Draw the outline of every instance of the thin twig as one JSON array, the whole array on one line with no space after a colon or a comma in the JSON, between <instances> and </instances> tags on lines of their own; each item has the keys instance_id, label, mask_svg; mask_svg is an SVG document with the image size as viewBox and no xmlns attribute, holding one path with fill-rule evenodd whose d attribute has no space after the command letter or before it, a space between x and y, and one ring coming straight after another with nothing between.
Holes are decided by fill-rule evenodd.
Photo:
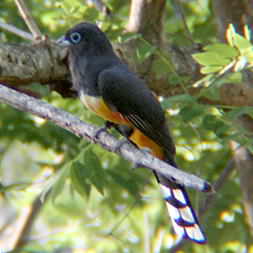
<instances>
[{"instance_id":1,"label":"thin twig","mask_svg":"<svg viewBox=\"0 0 253 253\"><path fill-rule=\"evenodd\" d=\"M15 0L15 2L23 19L31 32L33 35L34 39L37 39L42 38L42 34L35 21L31 14L30 10L28 8L23 0Z\"/></svg>"},{"instance_id":2,"label":"thin twig","mask_svg":"<svg viewBox=\"0 0 253 253\"><path fill-rule=\"evenodd\" d=\"M17 253L21 251L25 244L33 226L42 208L45 204L45 202L48 198L50 191L48 191L44 197L42 202L41 198L41 194L40 194L35 198L30 206L24 209L21 215L19 223L20 223L15 232L13 235L11 248Z\"/></svg>"},{"instance_id":3,"label":"thin twig","mask_svg":"<svg viewBox=\"0 0 253 253\"><path fill-rule=\"evenodd\" d=\"M34 39L32 35L33 34L31 34L16 27L12 25L4 23L0 21L0 28L1 28L10 32L25 39L33 41Z\"/></svg>"},{"instance_id":4,"label":"thin twig","mask_svg":"<svg viewBox=\"0 0 253 253\"><path fill-rule=\"evenodd\" d=\"M218 192L223 186L231 174L234 168L234 160L230 160L227 165L222 172L217 180L214 182L213 186L214 192ZM209 194L202 203L199 209L199 215L202 216L203 216L213 203L217 194Z\"/></svg>"},{"instance_id":5,"label":"thin twig","mask_svg":"<svg viewBox=\"0 0 253 253\"><path fill-rule=\"evenodd\" d=\"M227 76L227 75L232 73L235 65L236 63L235 59L234 61L231 62L223 68L217 73L215 73L209 76L205 76L205 77L199 80L192 85L194 87L205 87L209 88L213 85L218 81ZM204 89L200 92L206 92L206 90ZM202 95L201 93L197 95L200 97Z\"/></svg>"},{"instance_id":6,"label":"thin twig","mask_svg":"<svg viewBox=\"0 0 253 253\"><path fill-rule=\"evenodd\" d=\"M184 12L182 8L182 6L180 0L172 0L172 4L173 4L175 9L175 13L179 14L183 24L184 28L185 34L190 41L194 44L195 44L193 37L191 33L187 24Z\"/></svg>"},{"instance_id":7,"label":"thin twig","mask_svg":"<svg viewBox=\"0 0 253 253\"><path fill-rule=\"evenodd\" d=\"M109 233L109 235L113 235L111 236L115 237L114 232L118 230L120 226L124 221L130 214L134 207L136 207L137 202L138 204L139 199L139 198L135 200L128 208L123 215L119 220L119 221L116 222L113 227Z\"/></svg>"},{"instance_id":8,"label":"thin twig","mask_svg":"<svg viewBox=\"0 0 253 253\"><path fill-rule=\"evenodd\" d=\"M137 149L129 143L122 145L120 145L118 140L113 136L104 131L98 135L99 128L81 121L72 115L45 102L18 92L8 88L3 85L0 85L0 101L8 104L20 110L32 113L38 116L49 120L53 122L57 125L73 133L78 136L83 137L95 143L99 144L104 148L108 150L119 154L126 159L134 163L138 167L147 168L163 175L169 179L187 187L191 187L199 191L212 191L211 185L202 179L194 175L182 171L154 157L146 151Z\"/></svg>"},{"instance_id":9,"label":"thin twig","mask_svg":"<svg viewBox=\"0 0 253 253\"><path fill-rule=\"evenodd\" d=\"M32 229L42 208L45 204L47 200L50 193L50 190L45 193L43 192L37 195L30 204L30 205L23 208L19 217L12 226L13 226L12 236L9 238L8 245L8 249L12 249L11 250L16 253L19 253L27 243L29 241L26 239L30 236L31 232ZM35 179L34 183L36 183L41 182L45 180L47 176L48 175L44 173ZM43 194L43 198L42 200L42 196Z\"/></svg>"},{"instance_id":10,"label":"thin twig","mask_svg":"<svg viewBox=\"0 0 253 253\"><path fill-rule=\"evenodd\" d=\"M111 230L108 234L110 236L118 241L122 244L126 244L127 246L128 242L124 240L118 236L117 236L115 232L118 230L121 225L126 219L130 214L131 212L134 208L138 202L139 200L139 198L135 200L128 208L123 215L119 220L119 221L116 222L116 224L114 224Z\"/></svg>"}]
</instances>

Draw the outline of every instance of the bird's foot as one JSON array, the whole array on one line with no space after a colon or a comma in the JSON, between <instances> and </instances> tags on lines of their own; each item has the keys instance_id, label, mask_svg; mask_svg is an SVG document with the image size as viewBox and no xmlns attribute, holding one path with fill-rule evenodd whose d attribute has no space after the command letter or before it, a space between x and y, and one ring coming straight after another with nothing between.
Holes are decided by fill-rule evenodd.
<instances>
[{"instance_id":1,"label":"bird's foot","mask_svg":"<svg viewBox=\"0 0 253 253\"><path fill-rule=\"evenodd\" d=\"M130 142L132 141L127 140L129 139L124 138L119 140L114 148L114 152L121 152L121 150L122 146L126 144L131 144L129 143L134 144Z\"/></svg>"},{"instance_id":2,"label":"bird's foot","mask_svg":"<svg viewBox=\"0 0 253 253\"><path fill-rule=\"evenodd\" d=\"M133 169L140 168L144 168L145 167L142 163L137 161L137 162L134 163L133 168ZM146 153L151 154L152 154L152 153L151 149L144 147L142 148L140 148L140 150Z\"/></svg>"},{"instance_id":3,"label":"bird's foot","mask_svg":"<svg viewBox=\"0 0 253 253\"><path fill-rule=\"evenodd\" d=\"M107 132L108 129L111 129L114 125L114 124L108 121L106 121L104 126L98 129L97 132L96 132L94 137L96 138L94 139L99 139L99 136L102 134L100 133Z\"/></svg>"}]
</instances>

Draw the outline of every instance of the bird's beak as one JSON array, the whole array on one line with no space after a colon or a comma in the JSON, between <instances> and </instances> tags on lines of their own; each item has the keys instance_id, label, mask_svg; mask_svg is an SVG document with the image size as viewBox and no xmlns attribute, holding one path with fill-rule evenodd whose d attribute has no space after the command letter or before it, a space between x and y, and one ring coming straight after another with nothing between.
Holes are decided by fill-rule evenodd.
<instances>
[{"instance_id":1,"label":"bird's beak","mask_svg":"<svg viewBox=\"0 0 253 253\"><path fill-rule=\"evenodd\" d=\"M64 37L66 36L63 36L59 38L56 42L58 45L63 46L69 46L72 44Z\"/></svg>"}]
</instances>

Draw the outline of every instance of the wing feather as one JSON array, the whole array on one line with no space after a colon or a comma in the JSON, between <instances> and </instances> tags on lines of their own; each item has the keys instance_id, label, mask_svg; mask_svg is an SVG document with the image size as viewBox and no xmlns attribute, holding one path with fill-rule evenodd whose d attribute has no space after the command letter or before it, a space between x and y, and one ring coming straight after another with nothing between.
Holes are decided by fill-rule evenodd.
<instances>
[{"instance_id":1,"label":"wing feather","mask_svg":"<svg viewBox=\"0 0 253 253\"><path fill-rule=\"evenodd\" d=\"M117 65L105 70L100 73L97 81L100 93L106 104L123 115L127 119L137 128L147 136L158 144L162 146L167 150L174 154L174 144L167 128L164 113L160 105L160 104L144 82L133 73L128 70L126 66L122 64L123 65Z\"/></svg>"}]
</instances>

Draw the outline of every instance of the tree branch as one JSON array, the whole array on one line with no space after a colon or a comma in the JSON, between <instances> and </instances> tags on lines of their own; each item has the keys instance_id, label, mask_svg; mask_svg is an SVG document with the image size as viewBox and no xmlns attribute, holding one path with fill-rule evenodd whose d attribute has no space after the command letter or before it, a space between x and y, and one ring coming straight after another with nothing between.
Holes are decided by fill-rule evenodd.
<instances>
[{"instance_id":1,"label":"tree branch","mask_svg":"<svg viewBox=\"0 0 253 253\"><path fill-rule=\"evenodd\" d=\"M98 135L99 128L83 122L70 114L51 105L42 101L18 92L2 85L0 85L0 101L8 104L20 110L29 112L43 118L50 120L59 126L69 131L78 136L83 137L95 143L99 144L104 148L109 151L117 153L126 159L132 162L139 167L147 168L162 174L169 179L186 186L187 187L191 187L199 191L212 191L211 185L205 181L194 175L181 171L154 157L145 151L137 149L131 144L126 144L119 148L119 141L114 137L106 132L102 132Z\"/></svg>"},{"instance_id":2,"label":"tree branch","mask_svg":"<svg viewBox=\"0 0 253 253\"><path fill-rule=\"evenodd\" d=\"M238 143L232 142L231 143L231 149L233 150L234 154L234 159L237 171L239 175L243 199L242 199L246 215L247 215L247 221L249 225L251 233L252 235L253 233L253 183L252 185L253 176L252 172L253 166L253 154L248 151L245 147L239 147Z\"/></svg>"},{"instance_id":3,"label":"tree branch","mask_svg":"<svg viewBox=\"0 0 253 253\"><path fill-rule=\"evenodd\" d=\"M44 84L50 84L50 88L57 91L65 97L69 96L73 96L73 90L71 88L70 76L64 60L66 57L66 51L49 41L33 45L24 45L0 44L0 82L15 85L28 85L34 82L38 82ZM135 59L134 55L135 49L138 45L130 43L124 43L117 46L116 50L121 54L120 56L127 60L132 68L145 78L152 89L159 95L166 97L177 95L185 93L185 89L180 85L170 85L168 82L168 76L170 72L164 74L164 76L157 77L157 73L151 70L147 75L147 69L144 64L140 64L136 61L132 62L128 59ZM201 97L200 102L206 104L233 106L252 106L253 87L242 84L225 84L220 89L220 99L216 101ZM176 72L179 68L181 74L198 77L198 68L190 56L191 52L176 47L169 49L171 54L173 54L173 61L177 67ZM201 89L197 87L187 87L187 92L192 95L198 95Z\"/></svg>"},{"instance_id":4,"label":"tree branch","mask_svg":"<svg viewBox=\"0 0 253 253\"><path fill-rule=\"evenodd\" d=\"M165 0L132 0L131 3L129 19L126 29L128 31L142 34L145 39L157 46L160 44L161 37L162 33L162 26L163 14L165 10L165 6L166 2Z\"/></svg>"},{"instance_id":5,"label":"tree branch","mask_svg":"<svg viewBox=\"0 0 253 253\"><path fill-rule=\"evenodd\" d=\"M132 0L131 2L129 18L126 28L127 33L128 32L141 34L141 38L132 39L125 43L121 48L127 56L126 59L134 59L134 62L130 62L135 72L139 72L140 76L148 80L152 77L153 73L152 68L154 68L154 64L159 57L158 54L153 53L148 57L140 64L136 58L136 49L143 47L144 41L157 49L162 50L163 48L163 15L165 11L166 0Z\"/></svg>"},{"instance_id":6,"label":"tree branch","mask_svg":"<svg viewBox=\"0 0 253 253\"><path fill-rule=\"evenodd\" d=\"M4 44L0 44L0 82L17 85L25 85L30 84L33 82L39 82L43 84L62 80L67 80L68 76L68 71L66 66L62 60L64 56L61 48L53 43L47 42L43 42L33 45L26 45Z\"/></svg>"}]
</instances>

